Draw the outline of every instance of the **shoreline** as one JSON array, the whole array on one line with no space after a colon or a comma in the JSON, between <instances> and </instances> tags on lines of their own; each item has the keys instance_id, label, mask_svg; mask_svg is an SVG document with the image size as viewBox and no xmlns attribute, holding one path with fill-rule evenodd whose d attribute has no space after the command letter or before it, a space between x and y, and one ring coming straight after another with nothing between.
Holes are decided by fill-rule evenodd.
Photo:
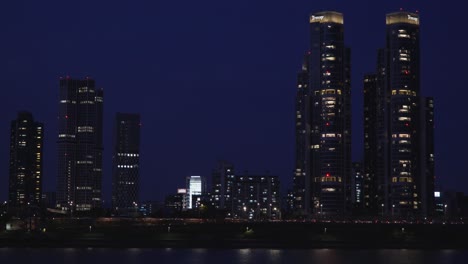
<instances>
[{"instance_id":1,"label":"shoreline","mask_svg":"<svg viewBox=\"0 0 468 264\"><path fill-rule=\"evenodd\" d=\"M55 228L51 226L45 232L9 231L0 233L0 248L114 248L118 249L127 248L191 248L236 249L250 248L277 249L422 249L468 249L468 225L431 225L415 224L411 225L391 224L359 224L293 223L213 223L195 224L187 223L147 225L131 225L127 223L123 225L93 225L75 225L65 228L61 226Z\"/></svg>"}]
</instances>

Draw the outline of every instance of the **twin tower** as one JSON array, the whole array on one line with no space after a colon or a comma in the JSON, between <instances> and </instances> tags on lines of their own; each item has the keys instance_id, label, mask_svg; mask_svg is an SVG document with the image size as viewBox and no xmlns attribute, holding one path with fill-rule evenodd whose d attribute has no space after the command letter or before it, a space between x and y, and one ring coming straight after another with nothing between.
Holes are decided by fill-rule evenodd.
<instances>
[{"instance_id":1,"label":"twin tower","mask_svg":"<svg viewBox=\"0 0 468 264\"><path fill-rule=\"evenodd\" d=\"M434 146L433 129L434 125L433 99L420 96L420 83L419 14L404 12L391 13L386 16L386 46L378 50L375 73L364 75L364 158L362 190L360 202L356 204L351 197L355 189L351 166L351 87L350 76L351 62L350 49L345 46L344 35L344 21L341 13L327 11L310 15L310 47L304 58L302 69L298 74L296 104L296 159L294 179L294 206L296 213L306 215L349 215L357 212L368 216L423 217L432 215L434 207Z\"/></svg>"}]
</instances>

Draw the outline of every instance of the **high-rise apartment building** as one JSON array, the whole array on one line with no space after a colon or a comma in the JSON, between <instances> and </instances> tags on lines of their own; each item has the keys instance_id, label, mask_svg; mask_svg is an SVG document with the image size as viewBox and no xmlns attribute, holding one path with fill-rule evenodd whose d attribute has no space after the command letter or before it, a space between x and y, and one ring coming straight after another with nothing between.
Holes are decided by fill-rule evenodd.
<instances>
[{"instance_id":1,"label":"high-rise apartment building","mask_svg":"<svg viewBox=\"0 0 468 264\"><path fill-rule=\"evenodd\" d=\"M434 190L433 99L422 97L420 90L420 82L419 15L402 11L386 15L386 47L378 51L377 74L364 77L365 159L365 181L369 188L365 188L364 193L366 204L371 212L382 212L383 216L390 213L395 216L426 216L432 213L434 200L433 196Z\"/></svg>"},{"instance_id":2,"label":"high-rise apartment building","mask_svg":"<svg viewBox=\"0 0 468 264\"><path fill-rule=\"evenodd\" d=\"M217 209L221 209L229 211L232 211L234 206L233 201L234 187L235 181L234 166L228 162L224 161L219 161L217 167L213 170L212 175L212 186L213 190L212 195L212 205ZM230 214L227 216L231 216Z\"/></svg>"},{"instance_id":3,"label":"high-rise apartment building","mask_svg":"<svg viewBox=\"0 0 468 264\"><path fill-rule=\"evenodd\" d=\"M17 118L11 122L10 151L9 176L9 206L16 208L26 207L27 205L40 206L42 197L42 177L43 143L44 127L42 123L35 122L31 113L27 112L19 112Z\"/></svg>"},{"instance_id":4,"label":"high-rise apartment building","mask_svg":"<svg viewBox=\"0 0 468 264\"><path fill-rule=\"evenodd\" d=\"M58 138L57 142L58 148L57 194L57 208L78 213L88 213L102 207L102 159L103 145L102 141L103 133L103 89L95 88L95 81L89 78L78 80L67 77L60 79L59 84Z\"/></svg>"},{"instance_id":5,"label":"high-rise apartment building","mask_svg":"<svg viewBox=\"0 0 468 264\"><path fill-rule=\"evenodd\" d=\"M234 202L235 205L232 213L234 217L253 220L279 219L281 218L280 201L280 182L278 176L266 175L250 175L246 173L245 175L236 175Z\"/></svg>"},{"instance_id":6,"label":"high-rise apartment building","mask_svg":"<svg viewBox=\"0 0 468 264\"><path fill-rule=\"evenodd\" d=\"M113 167L112 196L112 209L117 214L124 215L128 213L133 213L135 207L139 200L139 194L140 138L140 115L129 113L117 113L115 118L114 131Z\"/></svg>"},{"instance_id":7,"label":"high-rise apartment building","mask_svg":"<svg viewBox=\"0 0 468 264\"><path fill-rule=\"evenodd\" d=\"M310 184L310 122L310 108L309 75L309 55L305 54L301 70L298 74L297 79L296 104L296 111L295 115L296 119L296 131L295 158L296 164L294 173L293 184L292 206L298 215L305 215L307 210L305 206L306 196L306 189L310 192L310 187L306 188L306 177L309 186Z\"/></svg>"},{"instance_id":8,"label":"high-rise apartment building","mask_svg":"<svg viewBox=\"0 0 468 264\"><path fill-rule=\"evenodd\" d=\"M266 219L280 219L281 215L280 204L280 182L278 176L264 175L249 175L247 172L243 175L236 175L234 169L233 165L225 161L220 161L217 168L213 172L213 191L211 195L211 203L215 208L226 212L226 217L233 218L239 218L255 220Z\"/></svg>"},{"instance_id":9,"label":"high-rise apartment building","mask_svg":"<svg viewBox=\"0 0 468 264\"><path fill-rule=\"evenodd\" d=\"M298 79L298 90L296 104L296 155L295 188L296 209L307 215L320 213L327 215L341 215L349 212L350 206L351 180L351 113L350 68L350 50L345 47L343 17L341 13L327 11L316 13L310 16L310 49L306 57L308 61L303 66Z\"/></svg>"}]
</instances>

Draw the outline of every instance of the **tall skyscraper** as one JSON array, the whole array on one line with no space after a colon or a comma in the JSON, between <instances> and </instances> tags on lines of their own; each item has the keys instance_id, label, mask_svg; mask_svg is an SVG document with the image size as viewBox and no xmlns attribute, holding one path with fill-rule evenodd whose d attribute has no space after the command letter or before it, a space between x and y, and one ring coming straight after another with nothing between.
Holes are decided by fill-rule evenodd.
<instances>
[{"instance_id":1,"label":"tall skyscraper","mask_svg":"<svg viewBox=\"0 0 468 264\"><path fill-rule=\"evenodd\" d=\"M396 216L426 216L431 214L433 209L434 177L433 114L433 99L422 97L420 89L419 15L414 13L404 12L397 12L386 15L386 48L379 50L377 66L377 74L372 77L366 76L364 85L365 107L365 179L369 181L371 187L365 190L365 196L374 201L370 205L369 209ZM371 80L376 83L371 84Z\"/></svg>"},{"instance_id":2,"label":"tall skyscraper","mask_svg":"<svg viewBox=\"0 0 468 264\"><path fill-rule=\"evenodd\" d=\"M140 114L117 113L115 121L114 134L113 174L112 193L112 207L115 213L123 215L135 212L135 208L139 200L139 192L140 138Z\"/></svg>"},{"instance_id":3,"label":"tall skyscraper","mask_svg":"<svg viewBox=\"0 0 468 264\"><path fill-rule=\"evenodd\" d=\"M296 105L296 156L295 187L297 204L305 207L300 210L307 214L343 215L350 210L351 174L351 112L350 79L350 50L344 45L344 37L343 14L335 12L327 11L316 13L310 16L310 49L308 55L308 61L299 75ZM301 189L300 183L305 186Z\"/></svg>"},{"instance_id":4,"label":"tall skyscraper","mask_svg":"<svg viewBox=\"0 0 468 264\"><path fill-rule=\"evenodd\" d=\"M57 207L61 209L79 213L88 213L102 207L102 158L103 146L102 142L103 132L103 89L95 89L95 81L89 78L82 80L76 80L68 77L59 79L59 86L58 142Z\"/></svg>"},{"instance_id":5,"label":"tall skyscraper","mask_svg":"<svg viewBox=\"0 0 468 264\"><path fill-rule=\"evenodd\" d=\"M9 205L16 208L24 207L29 205L40 206L42 197L42 175L43 139L44 127L42 123L35 122L31 113L27 112L19 112L17 118L11 122L10 151L9 178Z\"/></svg>"},{"instance_id":6,"label":"tall skyscraper","mask_svg":"<svg viewBox=\"0 0 468 264\"><path fill-rule=\"evenodd\" d=\"M305 55L301 70L298 74L297 79L296 106L296 135L295 154L296 164L293 181L293 200L292 204L297 215L305 215L307 212L305 202L306 200L306 177L310 177L310 115L310 102L309 79L309 54ZM310 179L307 180L310 186ZM307 188L309 192L311 188Z\"/></svg>"}]
</instances>

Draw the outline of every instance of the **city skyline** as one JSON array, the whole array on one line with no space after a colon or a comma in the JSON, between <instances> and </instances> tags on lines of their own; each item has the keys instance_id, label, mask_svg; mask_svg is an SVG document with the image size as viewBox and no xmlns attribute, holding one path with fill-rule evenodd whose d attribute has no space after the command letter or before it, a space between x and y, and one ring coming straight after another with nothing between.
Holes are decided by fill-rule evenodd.
<instances>
[{"instance_id":1,"label":"city skyline","mask_svg":"<svg viewBox=\"0 0 468 264\"><path fill-rule=\"evenodd\" d=\"M144 191L144 198L160 199L165 195L164 191L165 187L157 187L159 181L164 181L165 185L177 187L186 175L201 175L208 178L211 170L219 157L232 161L238 167L251 171L262 172L269 169L276 175L280 175L283 188L291 186L294 164L293 137L294 122L287 122L294 119L294 108L292 99L295 93L295 78L302 53L300 50L308 40L307 29L308 24L307 18L310 13L314 12L315 8L311 6L301 12L300 18L295 18L294 22L301 44L295 44L294 51L287 50L283 52L293 58L288 61L293 62L281 76L281 87L275 85L272 93L276 96L269 95L274 103L279 103L281 99L283 105L269 114L266 110L261 110L257 113L252 114L253 117L242 120L238 117L246 117L240 109L244 107L240 99L244 96L248 98L247 110L257 110L258 100L262 100L258 93L248 93L248 90L242 89L238 92L229 91L229 89L218 92L217 96L211 97L208 94L216 90L202 90L201 94L196 92L198 87L203 87L203 80L197 80L197 76L193 76L195 80L192 85L190 80L179 80L183 87L190 88L181 90L187 92L191 96L183 97L176 93L170 93L163 97L154 99L158 102L152 105L153 101L143 97L153 97L150 91L147 96L143 93L139 94L141 98L136 97L126 93L132 90L131 83L123 81L124 91L118 84L113 87L109 73L100 74L100 70L92 71L94 67L90 67L83 72L73 67L62 67L61 71L71 68L70 76L77 78L83 78L88 74L95 78L106 90L106 98L111 97L111 107L104 106L104 115L105 123L111 122L111 113L121 111L141 112L143 123L143 142L155 133L161 133L161 138L157 141L149 141L150 147L141 150L148 156L142 158L142 181L150 184ZM32 112L37 119L45 123L46 138L45 147L48 157L54 152L54 139L56 135L54 120L57 111L56 104L52 105L50 101L42 102L51 109L45 110L34 106L27 98L23 98L24 105L14 105L14 102L19 102L18 95L9 92L6 106L13 109L3 112L8 113L5 118L7 122L2 118L1 122L7 124L15 116L17 111L24 109ZM445 137L440 136L444 131L436 129L436 156L437 162L436 175L453 169L449 167L446 159L450 160L454 154L447 153L441 157L444 149L440 150L449 139ZM450 111L443 102L448 100L435 91L441 87L423 87L424 94L432 94L436 99L436 125L445 121L440 118L446 116ZM362 117L353 119L353 161L358 161L364 157L360 145L362 134ZM362 63L367 66L357 66L368 70L353 73L352 83L353 105L356 101L356 96L362 96L362 89L361 78L356 77L372 71L375 63ZM193 156L186 154L181 157L186 165L177 171L171 172L169 176L165 176L169 170L163 167L163 164L172 167L177 160L176 158L185 145L193 153L202 152L202 157L189 161ZM45 180L44 191L51 190L56 177L54 162L51 158L46 157L47 161L44 174ZM57 78L61 72L55 72L43 79L50 97L57 98ZM104 169L104 180L103 185L108 185L111 171L109 164L109 159L112 148L105 142L104 155L105 162ZM170 125L174 125L178 129L182 128L175 124L178 119L186 121L192 132L187 138L180 138L186 133L178 130L169 132L164 130L172 130ZM422 39L429 34L431 22L430 14L422 9ZM177 106L176 102L186 105L188 109L183 111L179 108L163 108L166 97ZM258 80L250 88L259 88L266 82L264 93L273 83L267 76L266 81ZM283 126L288 128L281 128L281 132L262 140L261 135L279 126ZM349 26L345 21L345 32L346 38L353 38L353 32L357 31L351 22ZM452 179L452 184L447 184L453 188L457 182L454 175L438 175L438 178L443 178L445 183L451 183L448 179ZM372 21L376 24L381 21L385 14L396 10L398 7L378 13L378 19L372 17ZM180 141L177 149L171 150L162 141L170 141L174 142L175 138ZM384 24L380 22L378 34L373 38L380 40L384 38ZM211 104L211 109L202 107L207 101L202 96L207 96L207 100L219 98L219 102ZM431 60L431 49L423 47L424 61L427 62ZM370 58L375 57L375 50L382 45L373 45L374 47L365 51ZM222 120L212 127L208 126L210 119L203 118L204 114L216 120ZM424 70L427 66L423 63L422 78L423 83L431 83ZM224 132L210 140L206 138L214 135L209 129L217 129ZM26 81L27 76L16 81L12 76L1 76L6 79L13 78L17 86ZM347 19L353 20L356 15L341 9ZM165 122L161 122L166 114L172 111L180 111L176 116L167 116ZM277 140L282 134L279 145L269 146L267 141ZM267 123L275 121L274 114L279 114L282 121L272 125ZM126 95L134 104L120 105ZM360 64L359 57L353 56L352 62L353 67ZM359 112L353 107L353 116L360 116ZM9 160L4 156L5 148L0 152L3 160ZM154 186L158 188L155 195L149 186ZM144 86L145 82L137 81L135 86ZM274 154L278 146L283 154ZM235 127L235 132L227 132L231 126ZM167 125L161 129L157 121ZM107 134L112 133L107 125L105 130ZM219 114L210 114L210 111L218 110ZM161 152L152 154L151 148ZM189 118L201 121L199 123L188 120ZM5 196L5 190L0 190L0 195ZM263 105L267 109L272 109L269 104ZM264 156L257 160L253 157L260 155ZM221 85L224 80L214 80ZM140 90L142 93L158 87L145 90ZM235 144L240 142L241 146L236 148ZM204 165L193 165L202 161ZM105 196L109 199L109 188ZM280 98L284 94L288 94L286 98ZM177 188L167 187L167 189L174 190ZM277 164L279 160L283 161L281 165ZM31 97L36 92L31 90ZM153 115L160 116L153 120ZM347 44L354 50L355 46ZM129 75L138 76L135 72ZM53 78L55 83L49 82ZM259 120L262 115L265 119ZM199 113L197 107L202 109ZM1 140L5 142L4 135ZM236 71L241 74L244 71ZM285 99L291 101L285 103ZM231 139L234 143L228 143ZM256 51L261 49L257 46ZM245 61L246 66L250 63ZM119 106L125 108L120 110ZM261 66L266 66L262 62ZM39 81L35 81L36 86ZM184 119L185 114L189 114ZM207 148L202 148L205 144ZM461 190L466 192L466 188ZM366 31L365 27L361 30ZM251 147L253 151L247 148ZM173 159L173 161L164 162ZM195 103L191 103L195 99Z\"/></svg>"}]
</instances>

